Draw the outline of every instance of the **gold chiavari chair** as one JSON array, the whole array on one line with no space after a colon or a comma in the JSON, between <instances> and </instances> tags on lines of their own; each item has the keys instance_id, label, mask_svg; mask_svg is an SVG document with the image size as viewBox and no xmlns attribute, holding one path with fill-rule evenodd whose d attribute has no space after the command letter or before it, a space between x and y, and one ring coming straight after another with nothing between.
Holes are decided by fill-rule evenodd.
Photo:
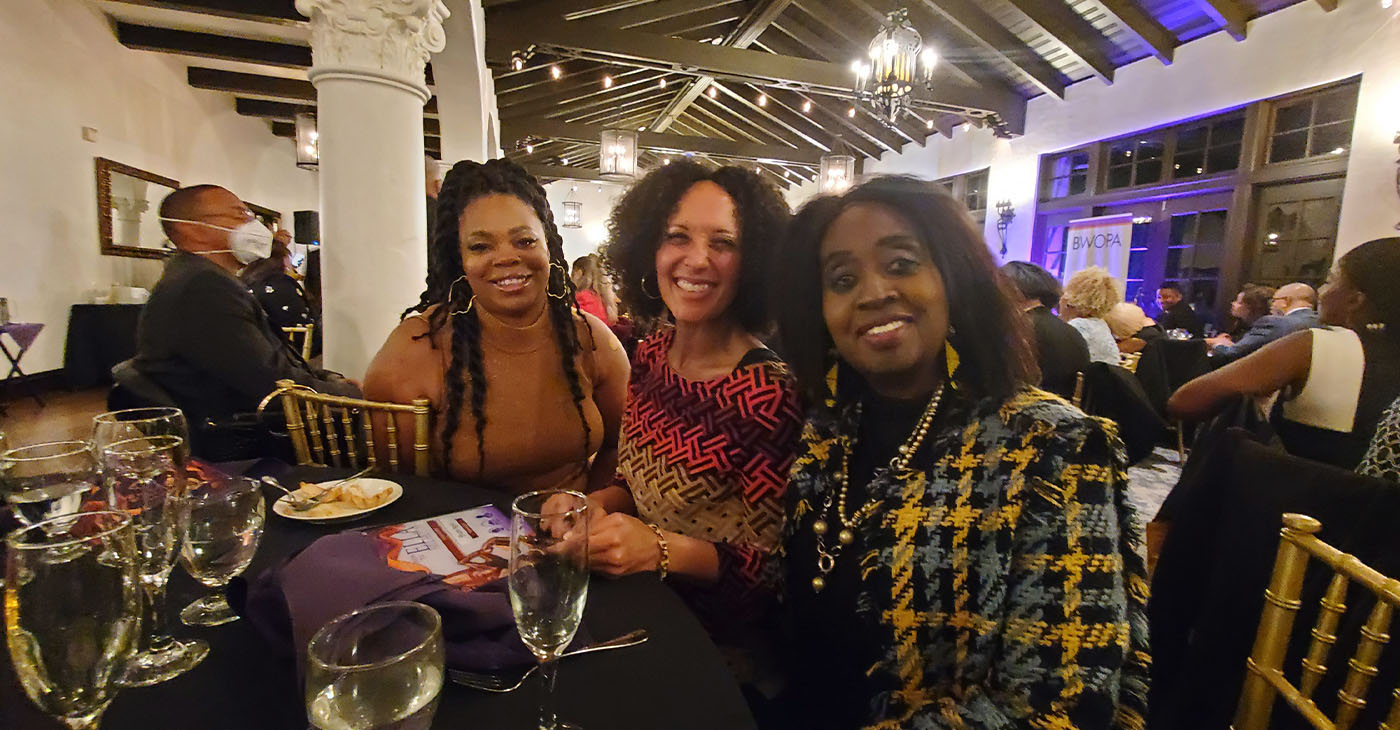
<instances>
[{"instance_id":1,"label":"gold chiavari chair","mask_svg":"<svg viewBox=\"0 0 1400 730\"><path fill-rule=\"evenodd\" d=\"M1136 353L1120 353L1119 365L1131 372L1136 373L1137 368L1142 356L1140 352Z\"/></svg>"},{"instance_id":2,"label":"gold chiavari chair","mask_svg":"<svg viewBox=\"0 0 1400 730\"><path fill-rule=\"evenodd\" d=\"M1075 388L1072 395L1071 402L1076 408L1082 407L1084 391L1085 379L1084 372L1079 370L1076 374Z\"/></svg>"},{"instance_id":3,"label":"gold chiavari chair","mask_svg":"<svg viewBox=\"0 0 1400 730\"><path fill-rule=\"evenodd\" d=\"M413 473L420 476L429 476L430 400L418 398L410 404L388 403L324 394L289 380L278 380L277 389L264 398L257 408L259 415L273 399L280 397L288 430L298 463L304 465L378 469L371 414L384 415L389 471L399 471L399 436L396 415L407 413L413 415Z\"/></svg>"},{"instance_id":4,"label":"gold chiavari chair","mask_svg":"<svg viewBox=\"0 0 1400 730\"><path fill-rule=\"evenodd\" d=\"M1367 690L1376 673L1381 651L1389 640L1388 631L1395 606L1400 605L1400 582L1370 568L1355 557L1330 546L1316 536L1322 526L1318 520L1302 514L1285 514L1278 551L1253 650L1248 660L1245 679L1232 730L1266 730L1278 695L1318 730L1349 730L1366 706ZM1347 661L1348 673L1338 695L1336 718L1328 718L1311 699L1327 669L1328 656L1337 639L1337 627L1346 608L1345 601L1350 582L1357 583L1376 595L1376 602L1361 630L1355 655ZM1282 665L1287 652L1296 612L1302 607L1302 586L1310 557L1322 561L1335 573L1321 600L1318 618L1306 656L1302 661L1301 680L1297 688L1284 678ZM1381 730L1400 729L1400 688L1390 688L1393 700Z\"/></svg>"},{"instance_id":5,"label":"gold chiavari chair","mask_svg":"<svg viewBox=\"0 0 1400 730\"><path fill-rule=\"evenodd\" d=\"M294 348L298 346L298 340L300 340L299 349L303 358L308 361L311 357L313 340L314 324L290 326L280 328Z\"/></svg>"}]
</instances>

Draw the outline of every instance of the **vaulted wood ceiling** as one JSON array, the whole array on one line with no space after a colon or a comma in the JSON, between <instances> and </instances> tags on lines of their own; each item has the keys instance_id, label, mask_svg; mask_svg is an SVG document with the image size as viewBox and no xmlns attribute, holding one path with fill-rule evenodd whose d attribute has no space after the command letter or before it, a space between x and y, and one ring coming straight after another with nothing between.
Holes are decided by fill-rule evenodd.
<instances>
[{"instance_id":1,"label":"vaulted wood ceiling","mask_svg":"<svg viewBox=\"0 0 1400 730\"><path fill-rule=\"evenodd\" d=\"M1150 55L1170 64L1176 46L1220 29L1243 41L1251 19L1299 2L1314 1L1330 11L1339 0L610 0L487 0L487 56L494 72L504 151L542 176L588 178L597 174L599 130L606 128L640 129L643 168L683 153L718 162L741 160L786 185L814 179L820 154L839 147L867 159L938 134L953 136L959 124L992 125L1005 135L1023 132L1025 100L1044 93L1063 98L1067 86L1095 76L1113 84L1115 69ZM233 95L238 113L268 120L271 133L292 137L294 113L315 109L316 92L305 76L311 62L308 25L289 0L90 0L110 15L117 40L132 49L178 55L187 60L190 85ZM860 57L888 11L907 7L911 22L941 56L935 89L919 94L915 110L895 124L886 124L851 98L849 63ZM434 97L425 108L425 146L432 155L439 151L441 130ZM511 54L525 55L524 68L513 68Z\"/></svg>"}]
</instances>

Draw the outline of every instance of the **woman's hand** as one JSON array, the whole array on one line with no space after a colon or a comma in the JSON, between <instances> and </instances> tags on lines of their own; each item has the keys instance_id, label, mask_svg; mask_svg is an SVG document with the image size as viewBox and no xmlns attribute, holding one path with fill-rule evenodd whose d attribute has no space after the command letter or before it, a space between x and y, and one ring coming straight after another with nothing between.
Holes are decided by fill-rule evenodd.
<instances>
[{"instance_id":1,"label":"woman's hand","mask_svg":"<svg viewBox=\"0 0 1400 730\"><path fill-rule=\"evenodd\" d=\"M594 571L613 577L619 577L639 572L656 571L660 565L661 553L656 534L644 523L635 517L621 513L614 512L590 523L589 545L590 565Z\"/></svg>"}]
</instances>

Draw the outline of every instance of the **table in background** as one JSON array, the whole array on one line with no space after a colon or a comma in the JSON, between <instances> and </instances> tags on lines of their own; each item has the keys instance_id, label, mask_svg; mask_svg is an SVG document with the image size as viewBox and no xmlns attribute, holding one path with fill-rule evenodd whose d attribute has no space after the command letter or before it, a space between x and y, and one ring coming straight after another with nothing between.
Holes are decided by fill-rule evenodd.
<instances>
[{"instance_id":1,"label":"table in background","mask_svg":"<svg viewBox=\"0 0 1400 730\"><path fill-rule=\"evenodd\" d=\"M585 730L688 730L749 730L756 726L723 658L698 621L676 595L650 572L617 580L593 579L583 621L594 640L604 640L641 627L648 630L651 640L639 646L568 659L560 667L557 686L560 718L579 723ZM198 728L202 730L303 730L307 727L301 691L291 659L278 659L260 634L245 619L210 629L186 628L175 617L181 608L205 591L177 567L171 581L167 607L174 636L198 636L211 642L211 655L190 673L153 687L122 689L104 717L102 730L150 730ZM532 729L537 718L538 682L532 678L523 688L504 695L484 693L449 683L444 685L433 728ZM404 486L404 497L363 521L365 526L409 521L501 500L501 494L458 484L395 474L392 478ZM359 523L319 526L289 521L272 514L269 492L267 527L255 561L246 574L251 577L324 535L357 527ZM57 729L61 726L41 718L16 684L8 656L0 667L0 726L8 730ZM346 475L346 470L299 468L282 481L318 481Z\"/></svg>"},{"instance_id":2,"label":"table in background","mask_svg":"<svg viewBox=\"0 0 1400 730\"><path fill-rule=\"evenodd\" d=\"M32 385L22 379L25 375L20 366L20 361L44 327L43 323L31 323L10 322L0 324L0 350L9 361L9 369L3 381L7 383L13 379L17 385L26 389L31 397L43 408L44 402ZM7 334L18 348L13 352L3 338ZM4 413L3 406L0 406L0 413Z\"/></svg>"},{"instance_id":3,"label":"table in background","mask_svg":"<svg viewBox=\"0 0 1400 730\"><path fill-rule=\"evenodd\" d=\"M75 390L105 385L111 382L111 367L134 356L136 351L137 324L144 304L76 304L71 307L64 356L65 379L68 387Z\"/></svg>"}]
</instances>

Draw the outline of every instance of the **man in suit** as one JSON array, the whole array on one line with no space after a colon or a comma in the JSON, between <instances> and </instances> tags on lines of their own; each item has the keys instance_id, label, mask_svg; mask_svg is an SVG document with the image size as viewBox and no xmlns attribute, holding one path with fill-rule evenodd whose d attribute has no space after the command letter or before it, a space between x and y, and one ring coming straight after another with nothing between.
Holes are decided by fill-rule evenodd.
<instances>
[{"instance_id":1,"label":"man in suit","mask_svg":"<svg viewBox=\"0 0 1400 730\"><path fill-rule=\"evenodd\" d=\"M1213 364L1219 366L1245 356L1269 343L1293 332L1317 326L1318 320L1314 307L1317 301L1316 291L1306 283L1296 282L1280 287L1274 294L1270 302L1271 314L1258 318L1236 344L1226 334L1207 339L1207 343L1212 346L1210 353Z\"/></svg>"},{"instance_id":2,"label":"man in suit","mask_svg":"<svg viewBox=\"0 0 1400 730\"><path fill-rule=\"evenodd\" d=\"M1184 301L1182 292L1178 285L1169 282L1161 285L1158 291L1158 301L1162 309L1161 315L1156 318L1157 324L1168 333L1174 329L1185 329L1193 337L1203 337L1204 326L1201 320L1188 303Z\"/></svg>"},{"instance_id":3,"label":"man in suit","mask_svg":"<svg viewBox=\"0 0 1400 730\"><path fill-rule=\"evenodd\" d=\"M1036 350L1042 377L1041 387L1067 398L1073 397L1077 373L1084 371L1090 363L1088 347L1080 332L1055 315L1051 310L1058 305L1061 292L1059 282L1043 268L1027 262L1013 261L1004 265L1002 269L1020 294L1020 306L1032 325Z\"/></svg>"},{"instance_id":4,"label":"man in suit","mask_svg":"<svg viewBox=\"0 0 1400 730\"><path fill-rule=\"evenodd\" d=\"M272 235L236 195L218 186L201 185L179 189L162 200L159 213L165 233L176 247L139 318L134 369L164 390L185 413L192 430L197 432L237 414L253 412L261 399L274 390L278 379L290 379L325 393L359 397L359 385L338 375L312 369L269 324L261 306L236 275L245 265L270 254Z\"/></svg>"}]
</instances>

